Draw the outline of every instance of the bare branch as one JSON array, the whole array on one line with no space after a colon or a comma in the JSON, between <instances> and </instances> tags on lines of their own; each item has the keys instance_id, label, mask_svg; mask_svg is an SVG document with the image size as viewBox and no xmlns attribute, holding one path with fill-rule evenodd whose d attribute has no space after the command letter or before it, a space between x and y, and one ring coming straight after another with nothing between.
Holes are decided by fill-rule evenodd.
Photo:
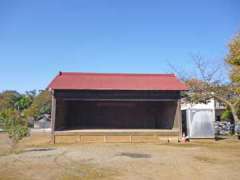
<instances>
[{"instance_id":1,"label":"bare branch","mask_svg":"<svg viewBox=\"0 0 240 180\"><path fill-rule=\"evenodd\" d=\"M199 55L192 55L192 58L194 63L196 67L196 69L199 73L200 75L200 79L208 83L220 84L219 83L223 81L220 78L223 76L220 76L221 64L216 64L215 62L212 66L210 62L205 60Z\"/></svg>"},{"instance_id":2,"label":"bare branch","mask_svg":"<svg viewBox=\"0 0 240 180\"><path fill-rule=\"evenodd\" d=\"M179 76L180 80L184 81L184 82L191 78L190 74L185 70L183 69L179 69L181 68L177 67L170 62L168 61L167 63L170 68L177 76L178 78Z\"/></svg>"}]
</instances>

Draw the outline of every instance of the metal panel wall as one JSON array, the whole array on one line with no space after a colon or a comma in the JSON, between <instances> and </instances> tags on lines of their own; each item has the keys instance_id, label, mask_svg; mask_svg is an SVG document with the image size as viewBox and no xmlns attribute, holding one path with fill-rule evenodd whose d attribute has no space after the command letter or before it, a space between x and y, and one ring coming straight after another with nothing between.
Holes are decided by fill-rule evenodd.
<instances>
[{"instance_id":1,"label":"metal panel wall","mask_svg":"<svg viewBox=\"0 0 240 180\"><path fill-rule=\"evenodd\" d=\"M188 134L190 138L214 138L214 111L210 109L188 109L187 112L187 120Z\"/></svg>"}]
</instances>

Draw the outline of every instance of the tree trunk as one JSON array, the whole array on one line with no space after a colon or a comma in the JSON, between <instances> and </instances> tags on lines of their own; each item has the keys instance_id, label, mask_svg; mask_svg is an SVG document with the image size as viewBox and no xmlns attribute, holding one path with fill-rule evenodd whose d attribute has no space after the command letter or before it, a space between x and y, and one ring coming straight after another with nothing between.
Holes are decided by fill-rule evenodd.
<instances>
[{"instance_id":1,"label":"tree trunk","mask_svg":"<svg viewBox=\"0 0 240 180\"><path fill-rule=\"evenodd\" d=\"M230 105L230 108L233 116L234 122L234 132L235 134L235 129L236 123L239 123L239 119L237 115L237 112L234 105ZM237 132L238 136L238 137L240 140L240 136L239 132Z\"/></svg>"},{"instance_id":2,"label":"tree trunk","mask_svg":"<svg viewBox=\"0 0 240 180\"><path fill-rule=\"evenodd\" d=\"M11 139L11 153L14 153L16 149L17 145L17 141L15 139Z\"/></svg>"},{"instance_id":3,"label":"tree trunk","mask_svg":"<svg viewBox=\"0 0 240 180\"><path fill-rule=\"evenodd\" d=\"M235 133L235 127L236 123L239 123L240 121L237 115L237 111L235 107L235 104L233 104L229 101L219 96L215 95L213 95L213 97L229 106L231 110L233 117L234 121L234 125L233 128ZM238 138L240 139L240 134L238 134Z\"/></svg>"},{"instance_id":4,"label":"tree trunk","mask_svg":"<svg viewBox=\"0 0 240 180\"><path fill-rule=\"evenodd\" d=\"M240 121L237 115L237 113L234 107L231 107L231 109L234 120L235 123Z\"/></svg>"}]
</instances>

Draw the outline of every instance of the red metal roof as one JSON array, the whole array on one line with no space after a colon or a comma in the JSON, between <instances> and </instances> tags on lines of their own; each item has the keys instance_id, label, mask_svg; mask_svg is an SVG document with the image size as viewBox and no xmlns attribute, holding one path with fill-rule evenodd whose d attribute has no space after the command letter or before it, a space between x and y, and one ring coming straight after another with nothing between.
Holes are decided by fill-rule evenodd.
<instances>
[{"instance_id":1,"label":"red metal roof","mask_svg":"<svg viewBox=\"0 0 240 180\"><path fill-rule=\"evenodd\" d=\"M60 72L53 80L48 87L48 89L65 90L187 90L186 85L178 80L174 74L135 74L105 73L84 73L74 72L76 73L70 72Z\"/></svg>"}]
</instances>

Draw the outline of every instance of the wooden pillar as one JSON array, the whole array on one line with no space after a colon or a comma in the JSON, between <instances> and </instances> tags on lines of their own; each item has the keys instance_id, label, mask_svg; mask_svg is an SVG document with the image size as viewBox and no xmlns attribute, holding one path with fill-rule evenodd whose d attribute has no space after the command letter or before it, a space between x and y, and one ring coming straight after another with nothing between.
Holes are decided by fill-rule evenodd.
<instances>
[{"instance_id":1,"label":"wooden pillar","mask_svg":"<svg viewBox=\"0 0 240 180\"><path fill-rule=\"evenodd\" d=\"M183 137L182 136L182 121L181 106L181 100L177 100L175 106L176 109L174 123L174 128L178 130L179 132L179 138Z\"/></svg>"},{"instance_id":2,"label":"wooden pillar","mask_svg":"<svg viewBox=\"0 0 240 180\"><path fill-rule=\"evenodd\" d=\"M55 127L56 113L56 99L54 95L54 89L52 92L52 101L51 116L51 141L54 145L55 143Z\"/></svg>"},{"instance_id":3,"label":"wooden pillar","mask_svg":"<svg viewBox=\"0 0 240 180\"><path fill-rule=\"evenodd\" d=\"M178 103L177 106L178 119L179 129L179 138L182 138L182 119L181 104L181 100L179 99L177 103Z\"/></svg>"}]
</instances>

